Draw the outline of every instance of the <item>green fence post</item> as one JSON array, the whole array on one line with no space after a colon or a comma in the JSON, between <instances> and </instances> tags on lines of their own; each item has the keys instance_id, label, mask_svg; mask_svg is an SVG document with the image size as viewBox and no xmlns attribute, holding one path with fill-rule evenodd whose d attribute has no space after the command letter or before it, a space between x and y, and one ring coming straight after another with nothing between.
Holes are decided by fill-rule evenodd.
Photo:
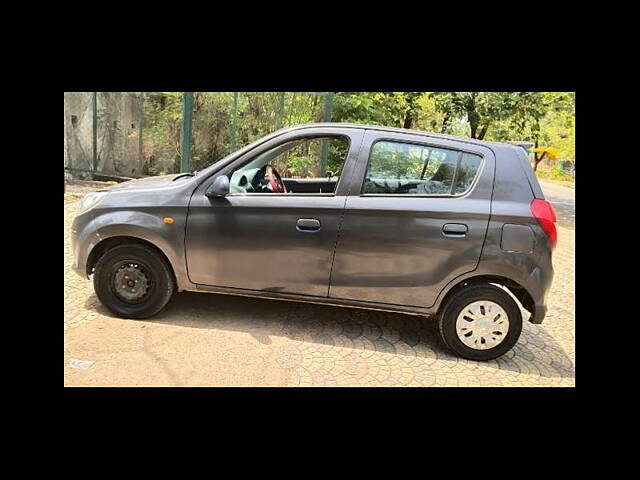
<instances>
[{"instance_id":1,"label":"green fence post","mask_svg":"<svg viewBox=\"0 0 640 480\"><path fill-rule=\"evenodd\" d=\"M97 141L97 92L93 92L93 140L92 138L93 143L92 150L93 148L93 172L97 171L98 162Z\"/></svg>"},{"instance_id":2,"label":"green fence post","mask_svg":"<svg viewBox=\"0 0 640 480\"><path fill-rule=\"evenodd\" d=\"M182 145L182 152L180 166L180 172L190 172L191 154L192 128L193 104L193 92L183 92L183 114L182 137L181 141Z\"/></svg>"},{"instance_id":3,"label":"green fence post","mask_svg":"<svg viewBox=\"0 0 640 480\"><path fill-rule=\"evenodd\" d=\"M333 100L334 92L325 92L324 107L323 122L331 122L333 109ZM321 175L324 176L325 175L328 161L328 152L329 144L327 140L323 140L322 144L321 169Z\"/></svg>"},{"instance_id":4,"label":"green fence post","mask_svg":"<svg viewBox=\"0 0 640 480\"><path fill-rule=\"evenodd\" d=\"M237 126L237 120L238 98L238 92L234 92L233 99L232 121L231 136L231 152L235 151L236 136Z\"/></svg>"},{"instance_id":5,"label":"green fence post","mask_svg":"<svg viewBox=\"0 0 640 480\"><path fill-rule=\"evenodd\" d=\"M278 117L277 128L278 129L282 128L283 124L284 111L285 107L285 92L281 92L280 96L279 111Z\"/></svg>"},{"instance_id":6,"label":"green fence post","mask_svg":"<svg viewBox=\"0 0 640 480\"><path fill-rule=\"evenodd\" d=\"M139 137L138 141L139 159L139 170L138 175L143 177L144 171L144 165L143 142L143 136L144 114L144 92L139 92L140 96L139 101L139 128L138 133Z\"/></svg>"}]
</instances>

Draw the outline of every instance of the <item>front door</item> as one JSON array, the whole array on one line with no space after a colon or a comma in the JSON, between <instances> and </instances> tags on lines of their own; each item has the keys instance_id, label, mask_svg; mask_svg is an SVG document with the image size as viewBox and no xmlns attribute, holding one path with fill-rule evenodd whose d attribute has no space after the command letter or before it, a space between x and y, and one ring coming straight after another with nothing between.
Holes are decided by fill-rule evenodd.
<instances>
[{"instance_id":1,"label":"front door","mask_svg":"<svg viewBox=\"0 0 640 480\"><path fill-rule=\"evenodd\" d=\"M191 282L203 285L327 297L332 261L345 201L345 188L341 179L348 176L350 163L354 160L363 136L363 130L317 127L284 134L249 152L201 184L194 193L190 202L185 242L188 272ZM225 197L207 197L204 193L218 175L228 175L231 192Z\"/></svg>"},{"instance_id":2,"label":"front door","mask_svg":"<svg viewBox=\"0 0 640 480\"><path fill-rule=\"evenodd\" d=\"M447 283L461 274L474 270L478 264L489 220L494 167L494 156L490 149L477 145L413 135L370 130L366 133L345 212L331 276L330 297L408 306L429 307L435 303L438 294Z\"/></svg>"}]
</instances>

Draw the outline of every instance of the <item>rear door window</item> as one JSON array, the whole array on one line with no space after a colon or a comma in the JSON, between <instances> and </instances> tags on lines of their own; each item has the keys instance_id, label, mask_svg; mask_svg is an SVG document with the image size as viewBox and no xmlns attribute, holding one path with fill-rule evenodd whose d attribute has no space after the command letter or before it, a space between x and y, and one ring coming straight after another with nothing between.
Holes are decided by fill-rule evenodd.
<instances>
[{"instance_id":1,"label":"rear door window","mask_svg":"<svg viewBox=\"0 0 640 480\"><path fill-rule=\"evenodd\" d=\"M477 174L482 160L480 156L463 152L456 176L456 183L454 191L455 194L462 194L469 190Z\"/></svg>"},{"instance_id":2,"label":"rear door window","mask_svg":"<svg viewBox=\"0 0 640 480\"><path fill-rule=\"evenodd\" d=\"M480 156L453 150L399 142L381 141L373 144L362 189L363 194L449 195L459 195L468 191L478 173L482 160Z\"/></svg>"}]
</instances>

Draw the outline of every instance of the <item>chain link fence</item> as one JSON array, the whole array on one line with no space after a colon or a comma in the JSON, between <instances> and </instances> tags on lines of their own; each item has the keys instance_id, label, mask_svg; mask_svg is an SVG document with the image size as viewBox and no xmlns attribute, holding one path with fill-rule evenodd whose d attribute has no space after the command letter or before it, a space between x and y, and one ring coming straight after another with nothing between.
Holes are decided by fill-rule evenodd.
<instances>
[{"instance_id":1,"label":"chain link fence","mask_svg":"<svg viewBox=\"0 0 640 480\"><path fill-rule=\"evenodd\" d=\"M106 178L133 178L202 169L241 147L280 128L292 125L330 120L333 95L321 92L119 92L67 92L64 96L64 156L65 178L97 179Z\"/></svg>"},{"instance_id":2,"label":"chain link fence","mask_svg":"<svg viewBox=\"0 0 640 480\"><path fill-rule=\"evenodd\" d=\"M94 129L92 96L88 94L79 94L65 93L64 100L64 157L65 169L93 170L93 135Z\"/></svg>"}]
</instances>

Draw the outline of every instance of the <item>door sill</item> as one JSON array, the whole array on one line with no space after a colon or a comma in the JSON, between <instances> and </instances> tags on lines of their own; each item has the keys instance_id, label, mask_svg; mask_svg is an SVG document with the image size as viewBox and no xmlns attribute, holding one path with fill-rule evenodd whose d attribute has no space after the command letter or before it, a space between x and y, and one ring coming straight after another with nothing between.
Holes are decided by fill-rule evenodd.
<instances>
[{"instance_id":1,"label":"door sill","mask_svg":"<svg viewBox=\"0 0 640 480\"><path fill-rule=\"evenodd\" d=\"M285 293L260 290L254 290L226 287L222 287L199 284L195 284L195 288L191 289L184 289L188 291L223 294L250 297L318 304L389 312L425 316L430 316L434 314L433 310L428 308L398 305L373 302L359 301L348 299L315 296L309 295Z\"/></svg>"}]
</instances>

